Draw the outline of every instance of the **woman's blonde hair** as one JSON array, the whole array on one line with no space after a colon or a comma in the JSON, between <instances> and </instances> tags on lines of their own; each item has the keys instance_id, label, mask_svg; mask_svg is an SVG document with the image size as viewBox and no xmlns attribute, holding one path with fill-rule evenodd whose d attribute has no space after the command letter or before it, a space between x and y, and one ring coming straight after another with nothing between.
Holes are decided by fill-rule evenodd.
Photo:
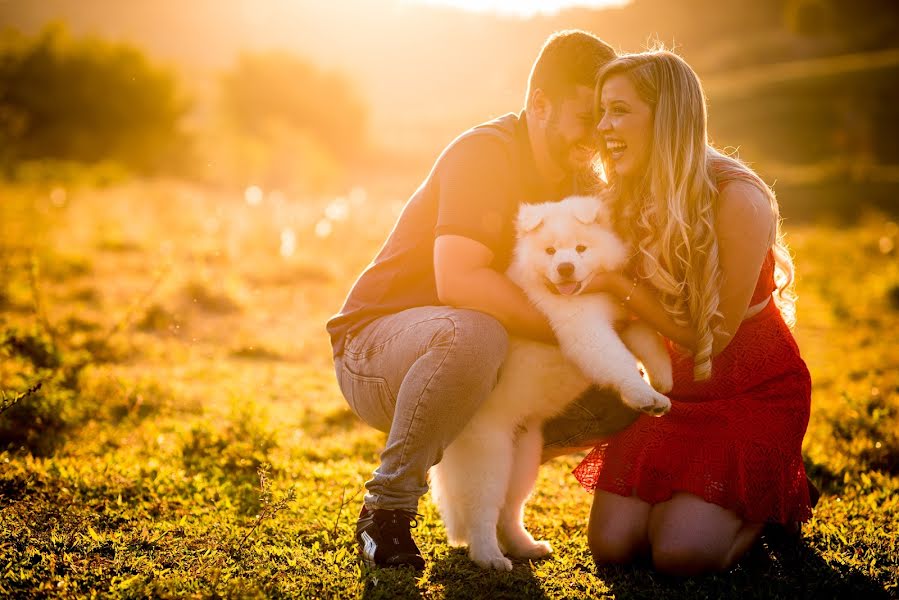
<instances>
[{"instance_id":1,"label":"woman's blonde hair","mask_svg":"<svg viewBox=\"0 0 899 600\"><path fill-rule=\"evenodd\" d=\"M663 305L677 324L696 328L698 342L694 359L694 380L710 378L713 332L719 321L720 278L717 239L714 227L718 191L729 181L747 182L761 190L769 200L776 226L772 247L775 259L776 304L790 326L795 318L795 295L792 290L794 269L790 254L783 241L778 205L772 190L744 163L713 148L708 141L706 102L698 76L682 58L664 49L619 56L600 71L597 83L597 104L603 83L613 75L624 75L631 81L639 95L653 109L652 140L647 169L634 185L624 185L616 179L604 147L600 152L609 181L617 222L634 247L637 272L659 290Z\"/></svg>"}]
</instances>

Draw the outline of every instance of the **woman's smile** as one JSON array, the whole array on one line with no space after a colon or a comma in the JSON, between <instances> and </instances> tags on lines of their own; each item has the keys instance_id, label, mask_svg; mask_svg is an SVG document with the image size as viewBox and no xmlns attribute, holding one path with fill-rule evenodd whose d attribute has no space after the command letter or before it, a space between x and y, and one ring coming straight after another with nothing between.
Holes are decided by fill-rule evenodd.
<instances>
[{"instance_id":1,"label":"woman's smile","mask_svg":"<svg viewBox=\"0 0 899 600\"><path fill-rule=\"evenodd\" d=\"M614 161L618 160L622 157L624 152L627 148L627 144L621 141L606 138L606 149L610 158Z\"/></svg>"},{"instance_id":2,"label":"woman's smile","mask_svg":"<svg viewBox=\"0 0 899 600\"><path fill-rule=\"evenodd\" d=\"M632 81L624 75L614 75L605 81L602 87L600 102L601 119L598 125L598 132L602 136L604 152L607 159L611 161L615 174L619 176L629 176L641 172L647 167L652 141L652 131L653 115L651 106L641 98Z\"/></svg>"}]
</instances>

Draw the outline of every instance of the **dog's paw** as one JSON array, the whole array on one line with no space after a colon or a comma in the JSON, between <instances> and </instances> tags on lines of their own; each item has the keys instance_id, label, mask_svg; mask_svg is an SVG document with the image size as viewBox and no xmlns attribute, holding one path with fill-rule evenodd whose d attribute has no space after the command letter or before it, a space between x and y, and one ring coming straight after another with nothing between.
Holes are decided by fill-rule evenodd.
<instances>
[{"instance_id":1,"label":"dog's paw","mask_svg":"<svg viewBox=\"0 0 899 600\"><path fill-rule=\"evenodd\" d=\"M626 392L622 392L622 398L625 403L632 408L653 416L660 416L666 414L671 408L671 400L644 383L639 389Z\"/></svg>"},{"instance_id":2,"label":"dog's paw","mask_svg":"<svg viewBox=\"0 0 899 600\"><path fill-rule=\"evenodd\" d=\"M658 394L655 398L653 405L645 407L640 410L652 416L661 416L669 412L671 408L671 403L670 399L662 394Z\"/></svg>"},{"instance_id":3,"label":"dog's paw","mask_svg":"<svg viewBox=\"0 0 899 600\"><path fill-rule=\"evenodd\" d=\"M500 527L500 546L506 553L516 558L534 559L544 557L552 553L552 548L548 541L536 541L520 522L510 527Z\"/></svg>"},{"instance_id":4,"label":"dog's paw","mask_svg":"<svg viewBox=\"0 0 899 600\"><path fill-rule=\"evenodd\" d=\"M501 553L498 548L493 551L486 551L469 548L469 555L472 560L481 567L485 569L492 569L502 571L512 571L512 562Z\"/></svg>"},{"instance_id":5,"label":"dog's paw","mask_svg":"<svg viewBox=\"0 0 899 600\"><path fill-rule=\"evenodd\" d=\"M656 391L662 394L667 394L673 387L673 375L670 367L667 369L663 369L655 371L649 371L649 379L651 384Z\"/></svg>"},{"instance_id":6,"label":"dog's paw","mask_svg":"<svg viewBox=\"0 0 899 600\"><path fill-rule=\"evenodd\" d=\"M529 559L539 559L551 555L553 551L551 545L548 541L540 540L536 540L529 545L516 547L510 550L510 554L518 558Z\"/></svg>"}]
</instances>

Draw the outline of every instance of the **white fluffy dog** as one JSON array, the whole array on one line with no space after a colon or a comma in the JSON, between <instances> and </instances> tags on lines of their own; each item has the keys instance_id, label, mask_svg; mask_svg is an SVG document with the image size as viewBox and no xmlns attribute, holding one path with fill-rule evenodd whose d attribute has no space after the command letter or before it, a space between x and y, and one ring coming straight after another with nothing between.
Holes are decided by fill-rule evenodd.
<instances>
[{"instance_id":1,"label":"white fluffy dog","mask_svg":"<svg viewBox=\"0 0 899 600\"><path fill-rule=\"evenodd\" d=\"M596 197L576 196L559 202L521 206L517 222L518 243L507 275L525 291L531 301L546 314L559 340L559 347L518 338L513 339L495 389L462 432L445 451L440 463L431 470L432 490L452 545L468 545L470 558L483 567L509 571L513 564L503 553L522 558L540 558L553 551L547 541L535 541L522 524L523 508L536 479L543 444L541 426L544 420L560 412L592 383L615 388L628 406L659 416L670 409L670 400L663 395L673 386L670 359L658 335L638 320L617 334L612 324L626 315L617 300L603 294L578 294L597 272L620 269L627 258L626 247L613 231L606 206ZM654 388L640 376L635 355L642 361Z\"/></svg>"}]
</instances>

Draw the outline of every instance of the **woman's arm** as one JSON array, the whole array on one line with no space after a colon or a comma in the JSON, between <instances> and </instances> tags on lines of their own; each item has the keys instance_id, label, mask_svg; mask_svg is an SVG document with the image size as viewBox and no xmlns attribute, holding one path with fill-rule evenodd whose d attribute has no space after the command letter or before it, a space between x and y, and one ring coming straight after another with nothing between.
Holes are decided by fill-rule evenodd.
<instances>
[{"instance_id":1,"label":"woman's arm","mask_svg":"<svg viewBox=\"0 0 899 600\"><path fill-rule=\"evenodd\" d=\"M766 255L774 241L776 224L768 198L754 185L744 182L731 182L723 188L719 196L716 224L721 282L719 297L719 311L723 317L713 342L713 355L720 353L730 342L746 315Z\"/></svg>"},{"instance_id":2,"label":"woman's arm","mask_svg":"<svg viewBox=\"0 0 899 600\"><path fill-rule=\"evenodd\" d=\"M758 188L749 183L733 182L724 187L719 196L715 228L718 241L719 265L721 276L721 287L719 293L719 311L723 316L713 341L712 356L719 354L729 343L745 316L766 254L772 243L775 229L774 218L767 198ZM693 328L676 324L658 299L656 290L646 282L640 281L634 287L634 280L618 273L599 274L586 288L585 292L596 291L610 293L623 301L628 308L667 338L694 352L698 338Z\"/></svg>"},{"instance_id":3,"label":"woman's arm","mask_svg":"<svg viewBox=\"0 0 899 600\"><path fill-rule=\"evenodd\" d=\"M617 272L598 274L585 289L585 292L605 292L613 295L623 302L624 306L665 337L692 351L695 349L696 339L695 331L691 327L678 325L671 317L658 299L656 289L644 281L636 280Z\"/></svg>"}]
</instances>

